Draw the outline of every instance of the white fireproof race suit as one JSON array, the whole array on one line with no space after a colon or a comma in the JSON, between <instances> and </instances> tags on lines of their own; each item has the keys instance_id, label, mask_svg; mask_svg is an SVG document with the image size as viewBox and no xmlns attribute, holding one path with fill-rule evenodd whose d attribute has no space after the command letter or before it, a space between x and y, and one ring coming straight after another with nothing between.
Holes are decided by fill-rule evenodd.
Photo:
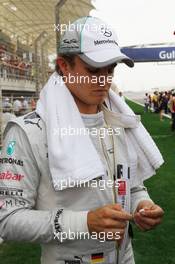
<instances>
[{"instance_id":1,"label":"white fireproof race suit","mask_svg":"<svg viewBox=\"0 0 175 264\"><path fill-rule=\"evenodd\" d=\"M94 135L90 135L93 143L98 152L107 172L107 179L102 179L96 176L93 182L98 184L94 187L88 182L81 186L76 186L59 191L55 191L52 184L52 180L49 168L48 157L46 132L44 123L36 113L33 112L24 116L20 117L9 123L5 131L5 135L3 147L0 157L0 236L6 241L24 241L40 243L42 247L41 264L57 264L96 263L104 263L112 264L116 263L116 242L96 239L79 237L80 233L88 234L87 219L88 210L92 210L114 202L114 196L113 189L109 187L102 188L99 183L103 180L109 180L112 175L111 168L113 168L115 158L120 166L128 167L127 148L125 140L125 128L118 126L116 117L108 113L110 119L120 132L115 135L117 147L117 156L114 150L115 147L107 134L101 137ZM127 210L133 213L141 200L151 200L145 187L141 184L129 190L126 202ZM85 125L90 131L94 126L98 129L104 126L104 120L103 111L94 115L81 115ZM122 257L122 264L133 264L134 262L130 239L126 229L126 238L124 244L124 253Z\"/></svg>"}]
</instances>

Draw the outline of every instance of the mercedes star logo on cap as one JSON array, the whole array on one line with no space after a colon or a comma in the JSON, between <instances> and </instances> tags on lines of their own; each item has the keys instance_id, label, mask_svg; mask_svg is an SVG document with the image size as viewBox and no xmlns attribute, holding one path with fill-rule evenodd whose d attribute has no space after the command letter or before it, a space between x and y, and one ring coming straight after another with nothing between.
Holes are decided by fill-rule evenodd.
<instances>
[{"instance_id":1,"label":"mercedes star logo on cap","mask_svg":"<svg viewBox=\"0 0 175 264\"><path fill-rule=\"evenodd\" d=\"M112 31L107 28L103 27L101 27L101 31L103 34L103 35L107 37L111 37L112 35Z\"/></svg>"}]
</instances>

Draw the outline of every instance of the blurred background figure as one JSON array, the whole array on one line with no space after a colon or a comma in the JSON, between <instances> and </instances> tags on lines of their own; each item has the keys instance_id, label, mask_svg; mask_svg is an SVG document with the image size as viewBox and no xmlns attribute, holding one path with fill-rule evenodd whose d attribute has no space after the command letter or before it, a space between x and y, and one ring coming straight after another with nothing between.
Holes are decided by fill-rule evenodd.
<instances>
[{"instance_id":1,"label":"blurred background figure","mask_svg":"<svg viewBox=\"0 0 175 264\"><path fill-rule=\"evenodd\" d=\"M170 101L170 108L172 119L172 126L171 127L172 131L175 131L175 93L173 93L171 98Z\"/></svg>"},{"instance_id":2,"label":"blurred background figure","mask_svg":"<svg viewBox=\"0 0 175 264\"><path fill-rule=\"evenodd\" d=\"M158 107L159 109L158 104L158 93L156 92L154 92L152 100L154 112L157 113L159 112L159 110Z\"/></svg>"},{"instance_id":3,"label":"blurred background figure","mask_svg":"<svg viewBox=\"0 0 175 264\"><path fill-rule=\"evenodd\" d=\"M3 112L10 112L12 109L12 104L10 103L10 99L7 97L5 97L2 102Z\"/></svg>"},{"instance_id":4,"label":"blurred background figure","mask_svg":"<svg viewBox=\"0 0 175 264\"><path fill-rule=\"evenodd\" d=\"M144 102L144 111L145 113L148 112L150 105L150 99L148 93L145 93Z\"/></svg>"},{"instance_id":5,"label":"blurred background figure","mask_svg":"<svg viewBox=\"0 0 175 264\"><path fill-rule=\"evenodd\" d=\"M22 104L20 100L17 98L16 98L13 103L13 107L14 113L16 116L19 116L22 108Z\"/></svg>"},{"instance_id":6,"label":"blurred background figure","mask_svg":"<svg viewBox=\"0 0 175 264\"><path fill-rule=\"evenodd\" d=\"M158 101L159 107L160 121L163 121L163 116L164 112L166 114L168 114L168 100L169 102L168 94L167 92L163 93L164 92L160 92L159 95Z\"/></svg>"},{"instance_id":7,"label":"blurred background figure","mask_svg":"<svg viewBox=\"0 0 175 264\"><path fill-rule=\"evenodd\" d=\"M27 99L22 96L20 97L21 101L21 107L20 114L22 115L26 114L29 110L29 105Z\"/></svg>"},{"instance_id":8,"label":"blurred background figure","mask_svg":"<svg viewBox=\"0 0 175 264\"><path fill-rule=\"evenodd\" d=\"M31 111L34 111L36 108L36 102L34 98L32 97L30 101Z\"/></svg>"}]
</instances>

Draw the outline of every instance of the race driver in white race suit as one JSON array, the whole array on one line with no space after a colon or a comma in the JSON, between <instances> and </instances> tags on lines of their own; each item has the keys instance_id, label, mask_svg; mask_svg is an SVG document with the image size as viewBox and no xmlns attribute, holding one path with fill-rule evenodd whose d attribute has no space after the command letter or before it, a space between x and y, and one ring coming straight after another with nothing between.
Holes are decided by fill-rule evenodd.
<instances>
[{"instance_id":1,"label":"race driver in white race suit","mask_svg":"<svg viewBox=\"0 0 175 264\"><path fill-rule=\"evenodd\" d=\"M133 220L141 230L149 230L160 224L163 214L163 210L151 200L142 182L154 174L156 170L163 162L162 156L147 132L142 125L138 116L136 116L123 100L110 89L113 72L116 64L121 62L133 68L133 61L121 52L115 32L105 23L98 18L90 17L84 17L73 23L71 27L67 29L61 40L58 57L56 63L56 71L50 78L41 92L36 111L15 119L8 123L4 135L3 147L0 158L0 236L6 241L23 241L40 243L42 248L41 264L73 264L84 263L133 264L134 260L128 223ZM74 77L74 82L70 77Z\"/></svg>"}]
</instances>

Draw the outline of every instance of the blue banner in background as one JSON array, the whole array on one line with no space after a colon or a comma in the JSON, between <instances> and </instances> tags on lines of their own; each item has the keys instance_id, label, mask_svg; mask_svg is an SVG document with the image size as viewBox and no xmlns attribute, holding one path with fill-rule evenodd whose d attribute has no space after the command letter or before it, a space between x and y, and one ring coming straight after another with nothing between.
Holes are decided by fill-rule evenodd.
<instances>
[{"instance_id":1,"label":"blue banner in background","mask_svg":"<svg viewBox=\"0 0 175 264\"><path fill-rule=\"evenodd\" d=\"M165 47L145 48L123 48L121 49L124 54L131 58L136 62L151 62L170 61L174 61L175 59L175 46L173 47Z\"/></svg>"}]
</instances>

